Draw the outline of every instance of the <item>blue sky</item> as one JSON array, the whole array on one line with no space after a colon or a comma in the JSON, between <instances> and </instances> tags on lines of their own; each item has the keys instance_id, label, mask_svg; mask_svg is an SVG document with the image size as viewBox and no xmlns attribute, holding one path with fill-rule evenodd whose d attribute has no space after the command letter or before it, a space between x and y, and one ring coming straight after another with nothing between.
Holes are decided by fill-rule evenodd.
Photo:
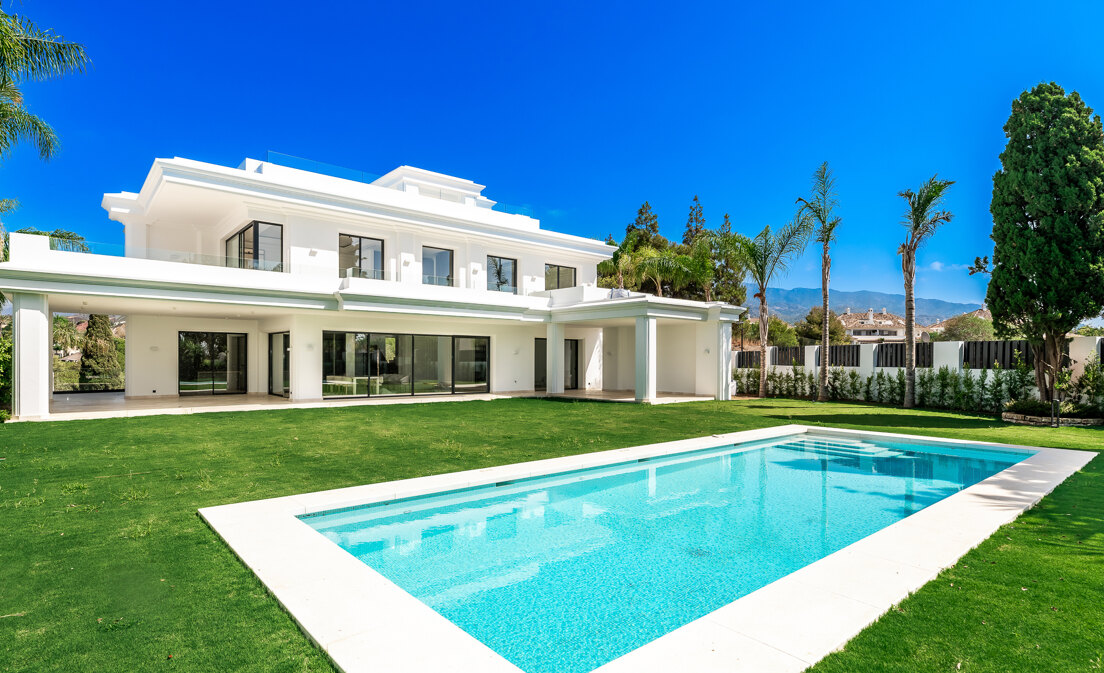
<instances>
[{"instance_id":1,"label":"blue sky","mask_svg":"<svg viewBox=\"0 0 1104 673\"><path fill-rule=\"evenodd\" d=\"M692 195L699 195L710 227L730 212L737 230L749 233L788 221L817 164L828 159L838 176L843 222L834 251L833 288L900 292L901 191L934 174L957 181L947 203L956 216L920 254L919 296L981 302L986 280L968 276L964 266L991 250L988 202L1011 100L1038 81L1055 80L1104 111L1104 73L1099 35L1104 3L1059 3L1040 13L1036 2L838 3L359 3L116 3L26 2L3 5L86 45L94 64L89 73L25 87L27 106L53 124L63 139L62 155L47 164L22 147L0 166L0 195L20 197L24 208L6 219L7 227L69 228L95 241L120 242L122 229L99 206L102 193L138 189L154 157L180 156L230 165L273 150L379 174L405 163L486 183L489 198L533 208L546 227L587 236L621 235L643 200L652 202L665 235L680 239ZM819 256L811 250L778 285L818 287Z\"/></svg>"}]
</instances>

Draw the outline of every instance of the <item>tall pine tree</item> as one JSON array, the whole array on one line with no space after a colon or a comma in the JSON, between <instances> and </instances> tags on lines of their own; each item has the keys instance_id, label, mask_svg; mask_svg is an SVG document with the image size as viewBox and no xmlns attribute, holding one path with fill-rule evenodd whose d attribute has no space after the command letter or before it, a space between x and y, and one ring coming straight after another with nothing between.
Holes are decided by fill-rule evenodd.
<instances>
[{"instance_id":1,"label":"tall pine tree","mask_svg":"<svg viewBox=\"0 0 1104 673\"><path fill-rule=\"evenodd\" d=\"M112 390L121 388L123 383L123 373L119 363L110 321L107 315L93 314L89 317L87 329L82 344L82 353L79 376L80 390Z\"/></svg>"},{"instance_id":2,"label":"tall pine tree","mask_svg":"<svg viewBox=\"0 0 1104 673\"><path fill-rule=\"evenodd\" d=\"M1000 157L1002 168L994 175L991 208L994 246L992 274L986 297L999 336L1021 332L1032 345L1036 383L1043 401L1053 400L1056 378L1063 365L1066 335L1083 320L1100 315L1104 302L1104 131L1101 120L1075 91L1068 95L1057 83L1042 83L1013 101L1011 114L1003 129L1009 142Z\"/></svg>"},{"instance_id":3,"label":"tall pine tree","mask_svg":"<svg viewBox=\"0 0 1104 673\"><path fill-rule=\"evenodd\" d=\"M705 220L703 216L703 211L698 197L696 194L692 200L685 230L683 236L683 244L690 246L705 232Z\"/></svg>"}]
</instances>

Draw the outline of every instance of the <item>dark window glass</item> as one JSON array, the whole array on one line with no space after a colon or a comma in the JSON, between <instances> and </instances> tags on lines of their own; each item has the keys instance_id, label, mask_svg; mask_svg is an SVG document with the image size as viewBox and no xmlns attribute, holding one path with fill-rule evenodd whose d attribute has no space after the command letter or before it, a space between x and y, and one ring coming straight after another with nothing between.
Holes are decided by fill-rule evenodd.
<instances>
[{"instance_id":1,"label":"dark window glass","mask_svg":"<svg viewBox=\"0 0 1104 673\"><path fill-rule=\"evenodd\" d=\"M386 334L374 334L370 335L368 350L371 395L391 395L412 394L412 335Z\"/></svg>"},{"instance_id":2,"label":"dark window glass","mask_svg":"<svg viewBox=\"0 0 1104 673\"><path fill-rule=\"evenodd\" d=\"M269 333L269 361L268 365L269 377L268 392L273 395L288 397L290 392L290 342L289 333Z\"/></svg>"},{"instance_id":3,"label":"dark window glass","mask_svg":"<svg viewBox=\"0 0 1104 673\"><path fill-rule=\"evenodd\" d=\"M515 259L492 256L487 256L487 289L493 291L499 291L517 294L517 263Z\"/></svg>"},{"instance_id":4,"label":"dark window glass","mask_svg":"<svg viewBox=\"0 0 1104 673\"><path fill-rule=\"evenodd\" d=\"M413 339L414 352L413 365L415 394L434 394L451 393L453 389L452 337L415 335Z\"/></svg>"},{"instance_id":5,"label":"dark window glass","mask_svg":"<svg viewBox=\"0 0 1104 673\"><path fill-rule=\"evenodd\" d=\"M383 240L342 234L339 237L339 275L343 277L357 277L383 280L384 276L383 267Z\"/></svg>"},{"instance_id":6,"label":"dark window glass","mask_svg":"<svg viewBox=\"0 0 1104 673\"><path fill-rule=\"evenodd\" d=\"M282 225L254 221L228 238L225 242L226 266L236 268L258 269L272 271L283 271L282 248Z\"/></svg>"},{"instance_id":7,"label":"dark window glass","mask_svg":"<svg viewBox=\"0 0 1104 673\"><path fill-rule=\"evenodd\" d=\"M178 336L178 393L182 395L242 393L247 392L247 343L245 334L237 333L202 332L180 332Z\"/></svg>"},{"instance_id":8,"label":"dark window glass","mask_svg":"<svg viewBox=\"0 0 1104 673\"><path fill-rule=\"evenodd\" d=\"M454 353L455 373L454 390L458 393L489 392L489 337L454 337Z\"/></svg>"},{"instance_id":9,"label":"dark window glass","mask_svg":"<svg viewBox=\"0 0 1104 673\"><path fill-rule=\"evenodd\" d=\"M545 264L545 290L551 290L572 287L576 284L576 268L549 264Z\"/></svg>"},{"instance_id":10,"label":"dark window glass","mask_svg":"<svg viewBox=\"0 0 1104 673\"><path fill-rule=\"evenodd\" d=\"M579 339L564 339L564 390L578 389L579 385L578 365ZM535 338L534 374L534 390L547 390L547 340L543 338Z\"/></svg>"},{"instance_id":11,"label":"dark window glass","mask_svg":"<svg viewBox=\"0 0 1104 673\"><path fill-rule=\"evenodd\" d=\"M422 262L423 284L453 286L453 251L425 246L422 249Z\"/></svg>"}]
</instances>

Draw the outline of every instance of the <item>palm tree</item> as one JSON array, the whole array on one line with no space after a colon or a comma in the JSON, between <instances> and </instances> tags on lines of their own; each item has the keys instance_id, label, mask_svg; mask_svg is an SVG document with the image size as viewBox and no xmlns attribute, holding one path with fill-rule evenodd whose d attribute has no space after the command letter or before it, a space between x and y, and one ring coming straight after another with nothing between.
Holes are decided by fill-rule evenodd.
<instances>
[{"instance_id":1,"label":"palm tree","mask_svg":"<svg viewBox=\"0 0 1104 673\"><path fill-rule=\"evenodd\" d=\"M650 280L656 285L656 296L663 297L662 285L664 281L670 282L672 289L678 289L691 281L692 272L691 268L692 262L689 256L680 254L671 249L657 250L653 248L640 248L637 263L637 268L641 278Z\"/></svg>"},{"instance_id":2,"label":"palm tree","mask_svg":"<svg viewBox=\"0 0 1104 673\"><path fill-rule=\"evenodd\" d=\"M6 156L17 143L24 140L33 143L43 160L51 158L58 151L58 139L52 128L42 119L28 112L23 106L23 98L18 84L25 81L40 81L73 72L83 72L88 60L83 46L66 40L50 31L41 29L25 18L0 11L0 158Z\"/></svg>"},{"instance_id":3,"label":"palm tree","mask_svg":"<svg viewBox=\"0 0 1104 673\"><path fill-rule=\"evenodd\" d=\"M639 236L636 231L629 231L610 259L604 260L598 265L598 272L603 275L616 277L617 289L624 291L626 282L633 286L637 281L639 256L636 249Z\"/></svg>"},{"instance_id":4,"label":"palm tree","mask_svg":"<svg viewBox=\"0 0 1104 673\"><path fill-rule=\"evenodd\" d=\"M827 387L830 339L829 330L829 287L831 263L830 246L835 239L835 230L842 220L832 213L838 203L835 187L835 179L828 163L824 161L814 173L812 193L810 199L798 198L796 203L801 204L801 212L808 215L816 225L815 240L822 245L822 307L823 311L822 342L818 388L818 401L824 401L828 399Z\"/></svg>"},{"instance_id":5,"label":"palm tree","mask_svg":"<svg viewBox=\"0 0 1104 673\"><path fill-rule=\"evenodd\" d=\"M758 289L754 296L760 300L759 320L760 356L760 397L766 396L768 331L769 314L766 294L768 286L776 274L785 271L790 263L804 251L812 226L811 219L800 213L777 233L773 233L768 225L753 240L738 234L730 234L724 237L722 248L728 251L746 267Z\"/></svg>"},{"instance_id":6,"label":"palm tree","mask_svg":"<svg viewBox=\"0 0 1104 673\"><path fill-rule=\"evenodd\" d=\"M953 216L951 212L943 209L943 198L954 181L940 180L934 175L915 192L907 189L897 194L905 200L907 205L902 224L907 228L906 238L897 251L902 257L905 294L905 326L906 348L905 353L906 385L903 407L910 408L915 405L915 307L914 290L916 267L916 251L925 241L933 236L937 228L942 224L950 222Z\"/></svg>"}]
</instances>

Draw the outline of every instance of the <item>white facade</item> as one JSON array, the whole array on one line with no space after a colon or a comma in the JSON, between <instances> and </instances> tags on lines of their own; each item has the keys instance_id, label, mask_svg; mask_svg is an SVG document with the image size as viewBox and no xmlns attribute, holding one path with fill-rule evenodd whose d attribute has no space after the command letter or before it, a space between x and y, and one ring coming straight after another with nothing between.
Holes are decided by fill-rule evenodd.
<instances>
[{"instance_id":1,"label":"white facade","mask_svg":"<svg viewBox=\"0 0 1104 673\"><path fill-rule=\"evenodd\" d=\"M0 265L0 289L13 296L16 350L14 416L34 419L49 415L50 311L127 315L127 397L174 396L185 390L180 333L231 334L245 349L229 353L241 392L266 394L272 385L294 400L307 401L341 393L377 395L388 386L415 393L420 357L439 369L437 387L461 393L459 378L490 393L529 391L543 378L549 395L562 392L565 384L588 390L635 390L637 400L652 400L662 392L729 397L729 335L743 308L635 294L615 298L597 286L597 266L613 249L601 241L542 230L537 219L498 211L481 184L405 166L367 184L250 159L236 169L177 158L156 160L139 192L106 194L102 202L110 217L123 225L124 257L53 250L45 236L11 234L9 261ZM286 392L280 349L270 354L270 335L289 339ZM385 359L398 367L385 375ZM546 278L563 287L547 288Z\"/></svg>"}]
</instances>

